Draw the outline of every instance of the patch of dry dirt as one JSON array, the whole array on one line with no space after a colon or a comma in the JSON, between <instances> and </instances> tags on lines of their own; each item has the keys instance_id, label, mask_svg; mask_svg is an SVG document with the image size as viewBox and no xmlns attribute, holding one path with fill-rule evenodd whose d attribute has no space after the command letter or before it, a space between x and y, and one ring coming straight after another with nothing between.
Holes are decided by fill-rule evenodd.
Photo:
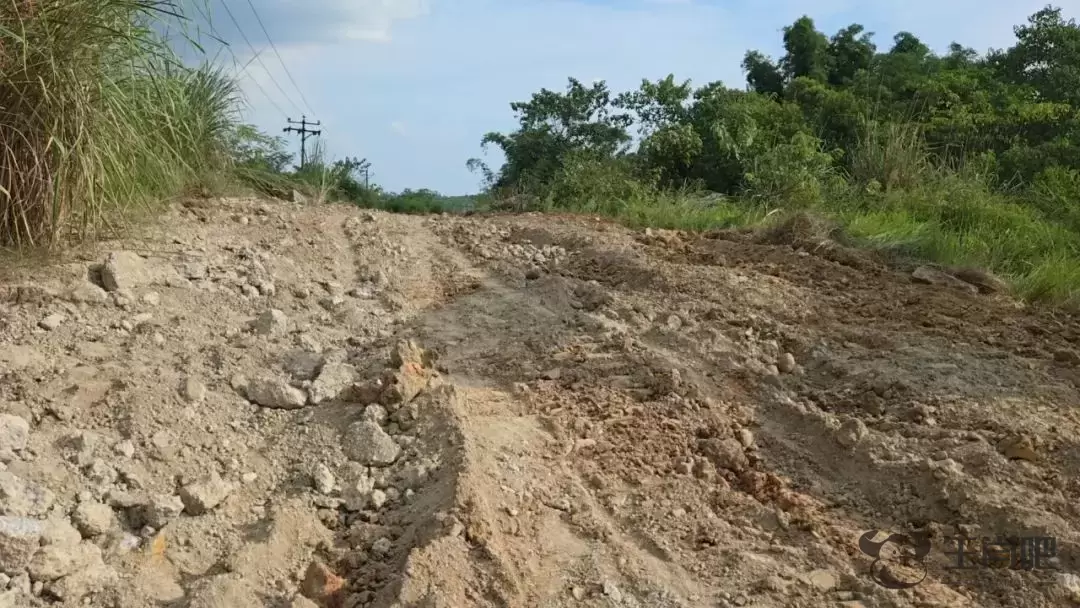
<instances>
[{"instance_id":1,"label":"patch of dry dirt","mask_svg":"<svg viewBox=\"0 0 1080 608\"><path fill-rule=\"evenodd\" d=\"M1024 309L972 274L895 268L817 238L775 234L634 232L598 219L536 215L418 218L327 207L231 200L177 206L139 242L105 243L68 262L10 272L0 287L0 585L0 606L404 607L1059 606L1080 601L1078 558L1080 324L1072 317ZM956 570L953 540L966 536L969 568ZM908 542L882 542L889 532L908 536Z\"/></svg>"}]
</instances>

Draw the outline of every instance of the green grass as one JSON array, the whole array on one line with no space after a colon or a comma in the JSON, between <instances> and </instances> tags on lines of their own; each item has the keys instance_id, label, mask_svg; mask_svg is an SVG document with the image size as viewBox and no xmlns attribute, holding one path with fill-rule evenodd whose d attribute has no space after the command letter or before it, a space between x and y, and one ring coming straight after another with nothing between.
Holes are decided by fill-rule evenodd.
<instances>
[{"instance_id":1,"label":"green grass","mask_svg":"<svg viewBox=\"0 0 1080 608\"><path fill-rule=\"evenodd\" d=\"M168 0L44 0L36 2L0 2L0 245L22 248L54 245L72 237L90 236L121 223L128 213L220 179L230 160L224 147L224 137L235 121L239 101L235 83L219 71L208 68L184 68L150 25L178 9Z\"/></svg>"},{"instance_id":2,"label":"green grass","mask_svg":"<svg viewBox=\"0 0 1080 608\"><path fill-rule=\"evenodd\" d=\"M1019 298L1058 305L1075 306L1080 304L1080 234L1068 225L1051 220L1018 197L998 193L979 180L956 174L937 174L909 189L874 193L852 187L831 194L809 210L801 203L786 207L781 200L768 205L735 198L707 198L691 193L654 192L650 195L608 201L604 204L563 201L559 208L578 212L608 214L635 228L649 227L698 231L720 228L772 226L798 212L808 212L837 222L850 243L913 259L959 266L978 266L989 270L1010 282Z\"/></svg>"}]
</instances>

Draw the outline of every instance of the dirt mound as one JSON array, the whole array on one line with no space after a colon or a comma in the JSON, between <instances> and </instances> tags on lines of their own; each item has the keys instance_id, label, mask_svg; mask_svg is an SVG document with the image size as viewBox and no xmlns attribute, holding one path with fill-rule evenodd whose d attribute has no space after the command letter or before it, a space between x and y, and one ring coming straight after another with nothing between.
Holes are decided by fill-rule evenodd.
<instances>
[{"instance_id":1,"label":"dirt mound","mask_svg":"<svg viewBox=\"0 0 1080 608\"><path fill-rule=\"evenodd\" d=\"M693 607L702 606L1059 606L1080 600L1078 556L1080 325L1074 317L1025 309L1004 297L994 279L965 269L896 269L845 247L826 229L796 219L766 236L626 230L603 220L536 215L420 218L347 209L232 200L193 208L177 206L144 241L106 243L68 263L9 271L0 299L0 606L514 607L551 606ZM957 539L964 539L962 568L958 568Z\"/></svg>"}]
</instances>

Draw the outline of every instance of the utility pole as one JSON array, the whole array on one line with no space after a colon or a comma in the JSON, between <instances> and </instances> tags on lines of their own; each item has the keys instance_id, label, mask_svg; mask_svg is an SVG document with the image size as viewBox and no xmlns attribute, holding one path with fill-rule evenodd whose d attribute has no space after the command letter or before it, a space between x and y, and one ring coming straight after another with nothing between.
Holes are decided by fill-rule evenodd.
<instances>
[{"instance_id":1,"label":"utility pole","mask_svg":"<svg viewBox=\"0 0 1080 608\"><path fill-rule=\"evenodd\" d=\"M306 162L306 140L312 135L320 135L322 130L311 130L306 128L309 126L321 126L321 121L313 122L307 122L305 114L300 122L294 121L290 118L287 119L290 125L300 124L299 128L291 126L284 128L282 132L295 132L301 135L301 161L300 165L301 171L304 167Z\"/></svg>"}]
</instances>

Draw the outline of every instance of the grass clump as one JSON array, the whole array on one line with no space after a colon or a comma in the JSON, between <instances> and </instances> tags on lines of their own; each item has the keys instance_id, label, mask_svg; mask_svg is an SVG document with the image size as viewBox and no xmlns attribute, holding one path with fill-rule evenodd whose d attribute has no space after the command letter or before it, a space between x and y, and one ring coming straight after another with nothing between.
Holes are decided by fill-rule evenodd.
<instances>
[{"instance_id":1,"label":"grass clump","mask_svg":"<svg viewBox=\"0 0 1080 608\"><path fill-rule=\"evenodd\" d=\"M119 220L127 210L176 194L211 179L230 164L224 139L235 120L238 98L235 82L211 67L187 68L180 64L170 47L152 27L158 19L180 17L179 6L167 0L9 0L0 6L0 244L18 247L50 246L69 236L86 236Z\"/></svg>"}]
</instances>

